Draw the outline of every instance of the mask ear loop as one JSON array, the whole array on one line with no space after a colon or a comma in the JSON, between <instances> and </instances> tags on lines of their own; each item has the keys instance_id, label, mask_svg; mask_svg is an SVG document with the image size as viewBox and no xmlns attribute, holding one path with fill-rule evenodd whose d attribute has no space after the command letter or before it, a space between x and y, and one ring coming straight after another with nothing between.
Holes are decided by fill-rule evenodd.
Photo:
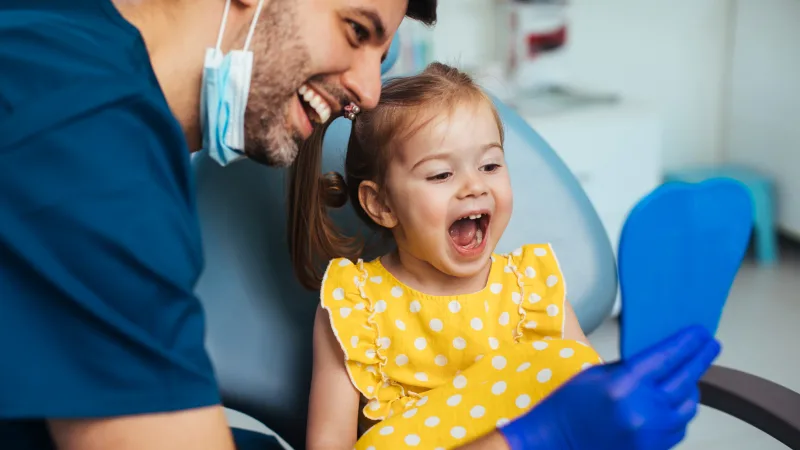
<instances>
[{"instance_id":1,"label":"mask ear loop","mask_svg":"<svg viewBox=\"0 0 800 450\"><path fill-rule=\"evenodd\" d=\"M229 11L231 3L231 0L227 0L225 4L224 10L222 18L219 32L218 37L215 48L219 52L221 49L221 45L226 25Z\"/></svg>"},{"instance_id":2,"label":"mask ear loop","mask_svg":"<svg viewBox=\"0 0 800 450\"><path fill-rule=\"evenodd\" d=\"M251 24L244 46L243 51L247 51L248 50L260 15L263 6L264 0L259 0L258 6Z\"/></svg>"}]
</instances>

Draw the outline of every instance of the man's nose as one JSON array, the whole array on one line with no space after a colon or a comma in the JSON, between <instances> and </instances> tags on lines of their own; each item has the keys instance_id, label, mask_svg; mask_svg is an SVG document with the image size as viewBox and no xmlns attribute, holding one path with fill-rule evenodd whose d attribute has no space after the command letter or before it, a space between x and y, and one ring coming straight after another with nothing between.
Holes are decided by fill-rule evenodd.
<instances>
[{"instance_id":1,"label":"man's nose","mask_svg":"<svg viewBox=\"0 0 800 450\"><path fill-rule=\"evenodd\" d=\"M343 76L343 86L356 96L356 103L363 109L372 109L376 107L379 100L381 89L381 78L380 59L379 55L374 56L370 55L352 66Z\"/></svg>"}]
</instances>

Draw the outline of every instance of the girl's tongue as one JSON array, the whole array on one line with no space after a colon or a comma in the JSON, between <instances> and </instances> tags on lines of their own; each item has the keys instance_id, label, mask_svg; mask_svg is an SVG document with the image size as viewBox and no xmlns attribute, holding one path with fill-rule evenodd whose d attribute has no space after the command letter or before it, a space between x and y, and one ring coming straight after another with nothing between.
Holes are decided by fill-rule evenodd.
<instances>
[{"instance_id":1,"label":"girl's tongue","mask_svg":"<svg viewBox=\"0 0 800 450\"><path fill-rule=\"evenodd\" d=\"M457 246L467 248L475 247L481 243L483 237L483 233L479 227L478 220L466 218L455 221L449 229L449 234L451 238Z\"/></svg>"}]
</instances>

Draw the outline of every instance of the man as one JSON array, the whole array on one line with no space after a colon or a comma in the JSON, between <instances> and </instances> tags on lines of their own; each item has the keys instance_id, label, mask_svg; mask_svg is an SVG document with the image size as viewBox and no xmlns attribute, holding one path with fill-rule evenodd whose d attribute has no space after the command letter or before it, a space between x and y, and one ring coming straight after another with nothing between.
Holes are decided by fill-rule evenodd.
<instances>
[{"instance_id":1,"label":"man","mask_svg":"<svg viewBox=\"0 0 800 450\"><path fill-rule=\"evenodd\" d=\"M231 449L235 446L224 417L212 368L204 347L204 317L193 290L203 263L188 153L206 146L222 164L243 155L265 164L290 165L301 141L310 134L314 122L333 119L351 102L361 108L373 108L380 94L380 63L404 15L433 24L436 0L3 0L0 4L0 346L0 445L3 449L118 450L141 449ZM589 390L606 409L628 405L610 396L623 374L643 376L641 365L585 375L549 401L550 410L574 402L574 393ZM541 449L555 442L544 439L543 430L568 436L569 425L532 413L502 436L497 432L475 445L501 449L514 442L537 442ZM667 353L676 370L695 366L708 341L694 337L692 350L677 351L674 342ZM627 422L589 421L589 413L580 413L590 424L596 422L609 432L627 428ZM635 393L659 394L670 387L650 383ZM310 90L319 98L309 102L303 94ZM695 381L699 368L683 378ZM663 358L663 348L652 354Z\"/></svg>"}]
</instances>

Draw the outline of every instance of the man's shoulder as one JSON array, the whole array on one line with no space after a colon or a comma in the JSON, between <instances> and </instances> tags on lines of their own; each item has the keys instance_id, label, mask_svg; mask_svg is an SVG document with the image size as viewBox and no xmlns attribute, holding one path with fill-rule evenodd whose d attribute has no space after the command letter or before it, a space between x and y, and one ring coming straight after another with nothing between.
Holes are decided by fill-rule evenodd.
<instances>
[{"instance_id":1,"label":"man's shoulder","mask_svg":"<svg viewBox=\"0 0 800 450\"><path fill-rule=\"evenodd\" d=\"M155 81L144 44L138 32L129 24L111 13L110 2L82 0L60 3L47 0L25 3L18 0L9 0L0 7L0 67L4 68L0 73L0 129L19 128L19 122L26 121L32 132L42 131L60 121L83 115L88 111L134 96L150 101L156 108L165 109L166 105Z\"/></svg>"}]
</instances>

